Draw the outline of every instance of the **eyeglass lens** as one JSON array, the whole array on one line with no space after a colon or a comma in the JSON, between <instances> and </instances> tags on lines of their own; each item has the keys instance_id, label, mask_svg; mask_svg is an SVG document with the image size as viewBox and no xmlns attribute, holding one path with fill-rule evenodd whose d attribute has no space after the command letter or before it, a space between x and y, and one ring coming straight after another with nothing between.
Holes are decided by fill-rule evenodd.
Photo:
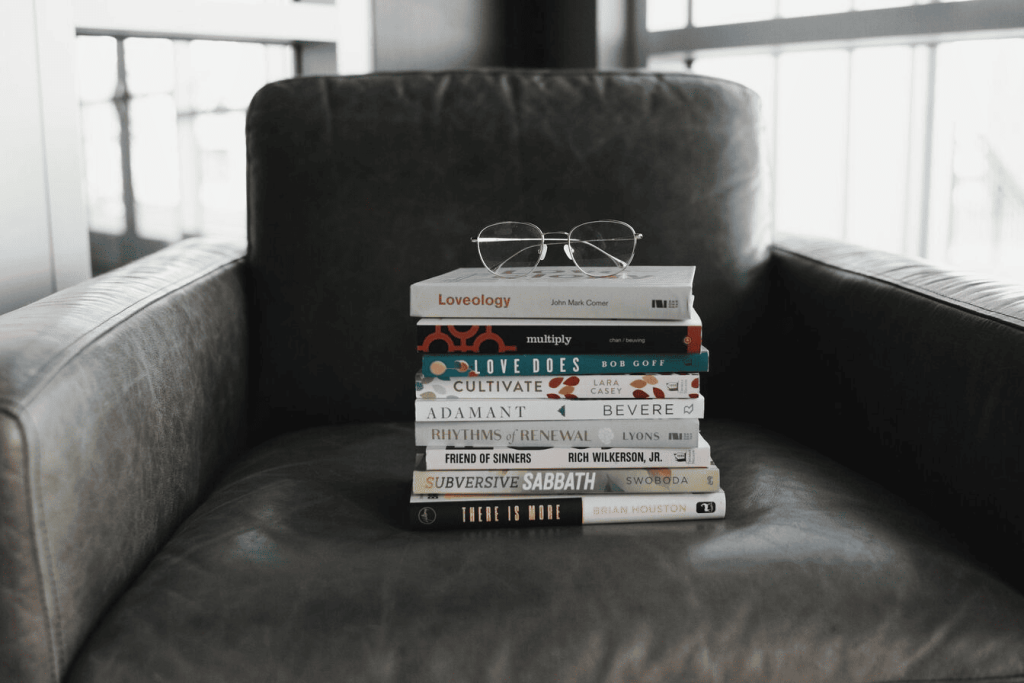
<instances>
[{"instance_id":1,"label":"eyeglass lens","mask_svg":"<svg viewBox=\"0 0 1024 683\"><path fill-rule=\"evenodd\" d=\"M489 271L506 275L528 274L539 263L545 251L543 232L540 228L530 223L514 222L503 222L488 226L481 231L477 239L478 250L482 261Z\"/></svg>"},{"instance_id":2,"label":"eyeglass lens","mask_svg":"<svg viewBox=\"0 0 1024 683\"><path fill-rule=\"evenodd\" d=\"M628 224L612 221L595 221L576 226L569 234L569 245L573 260L580 269L589 275L612 275L619 272L628 266L634 255L636 240L634 231Z\"/></svg>"}]
</instances>

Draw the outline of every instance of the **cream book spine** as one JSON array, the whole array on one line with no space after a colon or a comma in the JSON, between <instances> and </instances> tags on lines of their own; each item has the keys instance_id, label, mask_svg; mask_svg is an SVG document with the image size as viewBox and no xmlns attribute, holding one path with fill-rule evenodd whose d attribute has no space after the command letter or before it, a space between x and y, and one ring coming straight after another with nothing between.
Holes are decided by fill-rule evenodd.
<instances>
[{"instance_id":1,"label":"cream book spine","mask_svg":"<svg viewBox=\"0 0 1024 683\"><path fill-rule=\"evenodd\" d=\"M419 373L415 377L416 399L474 398L479 399L519 399L536 398L559 399L597 399L620 398L646 399L653 398L695 398L700 395L700 373L681 373L578 375L456 377L444 379Z\"/></svg>"},{"instance_id":2,"label":"cream book spine","mask_svg":"<svg viewBox=\"0 0 1024 683\"><path fill-rule=\"evenodd\" d=\"M419 318L495 318L685 320L691 317L692 284L695 270L693 266L632 266L619 275L606 278L589 277L575 269L540 267L526 277L500 278L483 268L463 268L415 283L410 288L410 315Z\"/></svg>"}]
</instances>

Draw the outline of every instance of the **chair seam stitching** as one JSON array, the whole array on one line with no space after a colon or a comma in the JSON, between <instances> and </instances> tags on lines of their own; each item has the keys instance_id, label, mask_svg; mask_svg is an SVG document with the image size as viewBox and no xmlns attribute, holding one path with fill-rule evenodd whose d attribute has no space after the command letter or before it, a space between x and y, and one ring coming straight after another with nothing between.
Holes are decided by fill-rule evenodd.
<instances>
[{"instance_id":1,"label":"chair seam stitching","mask_svg":"<svg viewBox=\"0 0 1024 683\"><path fill-rule=\"evenodd\" d=\"M903 678L895 679L886 679L878 683L962 683L975 682L1021 681L1024 676L1024 671L1019 673L999 674L990 676L970 677L940 678L915 678L907 679Z\"/></svg>"},{"instance_id":2,"label":"chair seam stitching","mask_svg":"<svg viewBox=\"0 0 1024 683\"><path fill-rule=\"evenodd\" d=\"M811 256L774 243L771 248L798 258L849 274L862 277L900 288L906 291L969 311L998 322L1013 326L1014 321L1024 327L1024 318L1012 314L993 311L988 308L914 285L882 276L856 270Z\"/></svg>"},{"instance_id":3,"label":"chair seam stitching","mask_svg":"<svg viewBox=\"0 0 1024 683\"><path fill-rule=\"evenodd\" d=\"M20 410L24 410L55 378L61 368L65 367L94 343L115 328L117 323L128 320L147 308L192 284L216 275L245 260L246 256L238 256L225 263L215 264L200 272L184 277L161 288L113 313L77 338L44 364L37 374L35 384L21 401L6 401L10 404L18 405ZM72 352L68 350L77 346Z\"/></svg>"},{"instance_id":4,"label":"chair seam stitching","mask_svg":"<svg viewBox=\"0 0 1024 683\"><path fill-rule=\"evenodd\" d=\"M23 452L23 465L25 473L25 492L27 496L27 509L34 535L32 541L34 565L41 592L40 596L46 621L46 628L51 658L51 672L54 683L59 683L61 664L64 655L63 632L61 621L61 609L52 571L52 554L45 522L45 515L36 513L36 503L43 504L35 494L39 477L38 468L40 459L31 457L31 446L29 440L29 431L23 411L16 412L5 406L0 404L0 412L9 415L22 434ZM52 611L47 600L48 591L52 600Z\"/></svg>"}]
</instances>

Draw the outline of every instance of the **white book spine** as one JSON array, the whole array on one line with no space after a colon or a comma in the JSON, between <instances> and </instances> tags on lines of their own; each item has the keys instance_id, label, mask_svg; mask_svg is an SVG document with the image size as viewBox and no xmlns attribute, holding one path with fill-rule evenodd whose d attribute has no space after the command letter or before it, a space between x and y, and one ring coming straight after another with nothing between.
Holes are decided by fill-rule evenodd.
<instances>
[{"instance_id":1,"label":"white book spine","mask_svg":"<svg viewBox=\"0 0 1024 683\"><path fill-rule=\"evenodd\" d=\"M423 461L427 470L475 470L495 468L511 469L545 469L653 467L708 467L711 463L711 447L703 437L698 434L698 447L679 449L622 448L587 448L583 449L558 447L525 449L491 448L487 449L455 448L432 446L424 448Z\"/></svg>"},{"instance_id":2,"label":"white book spine","mask_svg":"<svg viewBox=\"0 0 1024 683\"><path fill-rule=\"evenodd\" d=\"M658 398L696 398L700 392L700 373L653 374L514 376L437 378L417 373L415 379L416 399L470 398L485 399L514 399L537 398L557 399Z\"/></svg>"},{"instance_id":3,"label":"white book spine","mask_svg":"<svg viewBox=\"0 0 1024 683\"><path fill-rule=\"evenodd\" d=\"M691 494L636 494L616 496L611 500L612 496L601 497L594 495L582 496L582 524L672 521L725 518L726 502L724 490L714 492Z\"/></svg>"},{"instance_id":4,"label":"white book spine","mask_svg":"<svg viewBox=\"0 0 1024 683\"><path fill-rule=\"evenodd\" d=\"M704 418L704 396L696 398L639 400L635 399L619 399L556 401L545 399L470 399L448 400L415 399L415 420L424 422L471 421L496 421L622 420L682 418Z\"/></svg>"},{"instance_id":5,"label":"white book spine","mask_svg":"<svg viewBox=\"0 0 1024 683\"><path fill-rule=\"evenodd\" d=\"M411 296L411 317L442 317L448 319L462 317L524 318L625 319L648 320L685 320L691 317L688 294L678 292L650 292L626 290L618 294L595 301L575 293L557 299L545 292L526 292L515 297L509 297L468 294L441 286L436 289L413 290ZM654 301L666 303L655 308ZM592 301L590 306L584 305L584 301Z\"/></svg>"},{"instance_id":6,"label":"white book spine","mask_svg":"<svg viewBox=\"0 0 1024 683\"><path fill-rule=\"evenodd\" d=\"M498 448L565 447L593 447L692 448L698 446L699 418L673 418L644 420L596 420L449 422L414 422L415 446L438 446Z\"/></svg>"},{"instance_id":7,"label":"white book spine","mask_svg":"<svg viewBox=\"0 0 1024 683\"><path fill-rule=\"evenodd\" d=\"M577 271L539 268L526 278L499 278L480 268L466 268L413 284L410 288L410 315L419 318L513 318L582 319L685 320L691 317L693 267L638 267L614 278L590 278Z\"/></svg>"}]
</instances>

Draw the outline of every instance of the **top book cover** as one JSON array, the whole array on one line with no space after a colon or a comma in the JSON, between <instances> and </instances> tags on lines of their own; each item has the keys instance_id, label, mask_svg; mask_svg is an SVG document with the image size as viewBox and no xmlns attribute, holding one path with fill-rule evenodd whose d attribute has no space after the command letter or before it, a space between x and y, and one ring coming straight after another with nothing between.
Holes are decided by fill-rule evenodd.
<instances>
[{"instance_id":1,"label":"top book cover","mask_svg":"<svg viewBox=\"0 0 1024 683\"><path fill-rule=\"evenodd\" d=\"M600 278L589 277L578 270L560 267L539 267L527 276L512 278L498 277L483 268L461 268L413 284L410 288L411 313L412 317L458 318L486 317L490 318L607 319L632 320L685 320L692 316L694 266L632 266L614 277Z\"/></svg>"}]
</instances>

